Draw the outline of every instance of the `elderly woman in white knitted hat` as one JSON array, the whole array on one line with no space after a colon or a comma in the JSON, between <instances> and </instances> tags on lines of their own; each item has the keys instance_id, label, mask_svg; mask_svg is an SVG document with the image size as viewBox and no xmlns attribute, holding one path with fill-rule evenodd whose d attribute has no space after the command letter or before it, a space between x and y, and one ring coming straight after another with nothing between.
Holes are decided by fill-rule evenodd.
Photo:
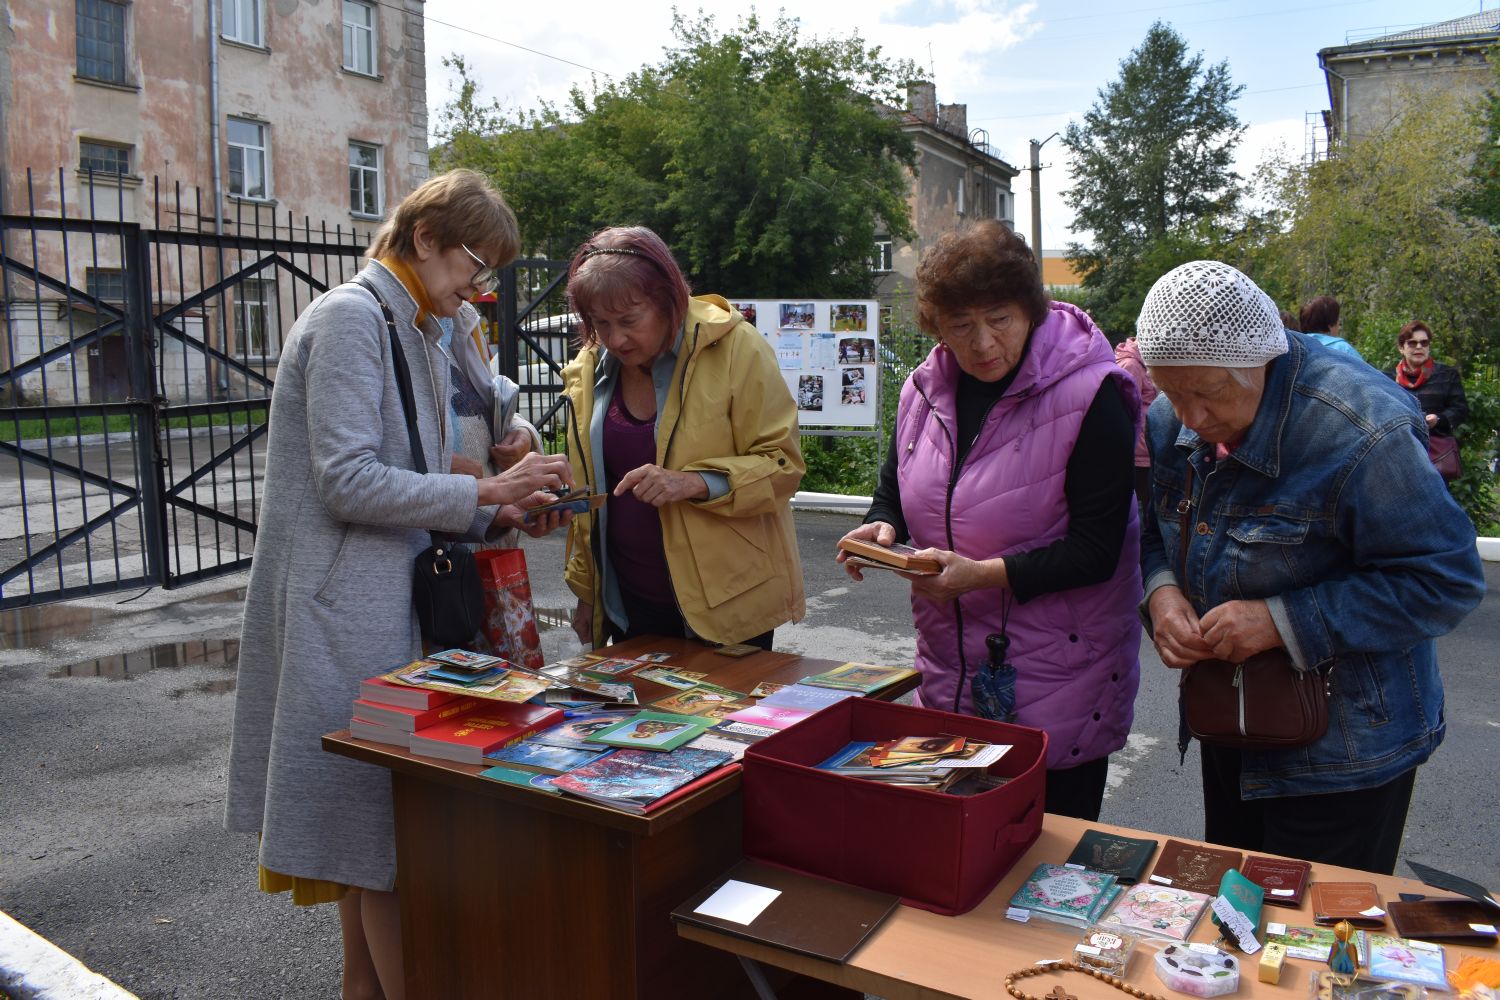
<instances>
[{"instance_id":1,"label":"elderly woman in white knitted hat","mask_svg":"<svg viewBox=\"0 0 1500 1000\"><path fill-rule=\"evenodd\" d=\"M1167 667L1186 668L1211 657L1235 662L1283 646L1297 669L1321 671L1329 682L1328 731L1319 741L1294 750L1245 750L1206 744L1201 748L1207 841L1386 873L1394 867L1417 769L1442 742L1445 726L1434 638L1453 629L1485 592L1473 527L1428 462L1421 416L1379 371L1341 363L1282 326L1276 306L1247 276L1220 262L1199 261L1177 268L1156 281L1136 325L1141 355L1160 393L1148 416L1153 512L1141 539L1146 598L1156 648Z\"/></svg>"}]
</instances>

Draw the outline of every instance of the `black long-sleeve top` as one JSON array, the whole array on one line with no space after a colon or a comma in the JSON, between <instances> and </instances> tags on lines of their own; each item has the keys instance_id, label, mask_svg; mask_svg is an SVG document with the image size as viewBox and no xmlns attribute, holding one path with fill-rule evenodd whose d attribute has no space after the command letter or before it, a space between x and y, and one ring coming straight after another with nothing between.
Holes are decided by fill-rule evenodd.
<instances>
[{"instance_id":1,"label":"black long-sleeve top","mask_svg":"<svg viewBox=\"0 0 1500 1000\"><path fill-rule=\"evenodd\" d=\"M1408 390L1414 395L1424 415L1436 415L1438 420L1431 430L1436 433L1451 436L1456 428L1467 420L1469 412L1460 374L1453 366L1434 362L1432 370L1422 385ZM1396 368L1386 370L1388 377L1396 380Z\"/></svg>"},{"instance_id":2,"label":"black long-sleeve top","mask_svg":"<svg viewBox=\"0 0 1500 1000\"><path fill-rule=\"evenodd\" d=\"M1020 604L1045 594L1107 581L1117 567L1134 496L1133 488L1135 431L1133 421L1114 378L1105 378L1083 419L1076 442L1065 469L1064 493L1069 515L1066 535L1042 547L1004 556L1009 587ZM961 373L957 396L957 452L955 460L959 472L990 411L1012 383L1015 372L990 384ZM894 432L865 523L883 521L894 526L899 543L910 539L901 506Z\"/></svg>"}]
</instances>

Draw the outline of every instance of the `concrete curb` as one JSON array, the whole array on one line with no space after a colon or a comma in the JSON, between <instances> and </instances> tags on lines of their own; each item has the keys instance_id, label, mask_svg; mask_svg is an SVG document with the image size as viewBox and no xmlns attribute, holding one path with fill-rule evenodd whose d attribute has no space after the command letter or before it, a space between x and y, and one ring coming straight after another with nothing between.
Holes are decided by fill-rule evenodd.
<instances>
[{"instance_id":1,"label":"concrete curb","mask_svg":"<svg viewBox=\"0 0 1500 1000\"><path fill-rule=\"evenodd\" d=\"M799 491L792 499L792 509L823 511L863 515L869 508L872 497L846 496L833 494ZM1478 553L1483 561L1500 562L1500 538L1488 537L1478 537L1477 542Z\"/></svg>"},{"instance_id":2,"label":"concrete curb","mask_svg":"<svg viewBox=\"0 0 1500 1000\"><path fill-rule=\"evenodd\" d=\"M92 972L74 958L0 911L0 989L14 1000L138 1000L135 994L128 992L104 977Z\"/></svg>"}]
</instances>

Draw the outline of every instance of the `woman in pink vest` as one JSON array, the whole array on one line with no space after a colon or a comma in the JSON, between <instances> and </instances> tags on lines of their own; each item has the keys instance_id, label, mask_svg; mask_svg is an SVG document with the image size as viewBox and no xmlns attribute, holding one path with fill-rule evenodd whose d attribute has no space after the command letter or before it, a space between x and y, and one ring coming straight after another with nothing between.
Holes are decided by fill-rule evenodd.
<instances>
[{"instance_id":1,"label":"woman in pink vest","mask_svg":"<svg viewBox=\"0 0 1500 1000\"><path fill-rule=\"evenodd\" d=\"M1110 344L1085 313L1070 304L1047 301L1032 252L1010 229L986 220L944 236L924 254L917 273L918 324L939 342L903 387L891 446L865 523L848 536L889 546L908 540L943 566L939 575L911 578L921 705L977 715L991 701L973 698L974 677L985 675L989 648L1006 649L1015 673L1015 722L1048 731L1047 811L1093 820L1099 817L1110 753L1123 746L1131 725L1138 678L1140 576L1137 515L1133 492L1133 455L1140 400L1134 381L1115 363ZM859 568L845 565L852 578L862 579Z\"/></svg>"}]
</instances>

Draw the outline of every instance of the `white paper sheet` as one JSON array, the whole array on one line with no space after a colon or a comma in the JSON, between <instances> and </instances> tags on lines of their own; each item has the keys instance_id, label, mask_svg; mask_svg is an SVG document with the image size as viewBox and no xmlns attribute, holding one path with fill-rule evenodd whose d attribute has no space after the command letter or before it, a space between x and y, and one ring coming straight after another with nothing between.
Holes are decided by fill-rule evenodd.
<instances>
[{"instance_id":1,"label":"white paper sheet","mask_svg":"<svg viewBox=\"0 0 1500 1000\"><path fill-rule=\"evenodd\" d=\"M731 879L696 909L695 913L749 925L780 895L781 891Z\"/></svg>"}]
</instances>

